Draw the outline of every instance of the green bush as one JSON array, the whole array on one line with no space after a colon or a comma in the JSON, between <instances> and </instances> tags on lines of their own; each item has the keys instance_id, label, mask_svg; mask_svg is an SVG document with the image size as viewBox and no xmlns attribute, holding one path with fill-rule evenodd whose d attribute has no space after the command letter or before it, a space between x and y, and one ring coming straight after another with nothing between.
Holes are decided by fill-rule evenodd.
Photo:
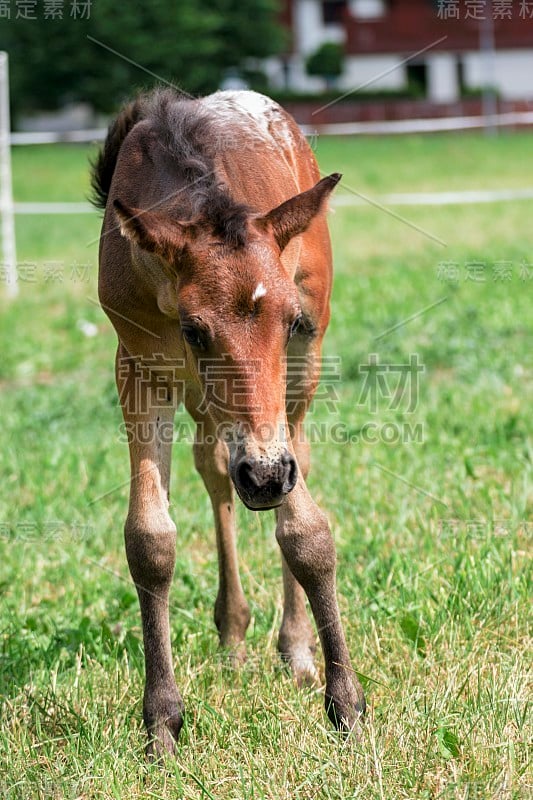
<instances>
[{"instance_id":1,"label":"green bush","mask_svg":"<svg viewBox=\"0 0 533 800\"><path fill-rule=\"evenodd\" d=\"M328 83L342 74L344 67L344 50L341 44L333 42L325 42L316 51L309 56L306 62L306 70L309 75L323 77Z\"/></svg>"}]
</instances>

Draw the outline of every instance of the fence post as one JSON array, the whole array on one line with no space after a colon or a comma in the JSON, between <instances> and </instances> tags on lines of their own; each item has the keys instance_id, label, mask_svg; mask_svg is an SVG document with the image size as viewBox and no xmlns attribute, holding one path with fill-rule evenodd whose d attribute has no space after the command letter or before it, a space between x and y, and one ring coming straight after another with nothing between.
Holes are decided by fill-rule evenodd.
<instances>
[{"instance_id":1,"label":"fence post","mask_svg":"<svg viewBox=\"0 0 533 800\"><path fill-rule=\"evenodd\" d=\"M18 281L16 255L14 209L12 189L11 157L10 140L11 133L9 99L9 81L8 56L6 52L0 51L0 212L2 220L2 241L3 257L2 270L6 283L6 294L11 297L18 295Z\"/></svg>"}]
</instances>

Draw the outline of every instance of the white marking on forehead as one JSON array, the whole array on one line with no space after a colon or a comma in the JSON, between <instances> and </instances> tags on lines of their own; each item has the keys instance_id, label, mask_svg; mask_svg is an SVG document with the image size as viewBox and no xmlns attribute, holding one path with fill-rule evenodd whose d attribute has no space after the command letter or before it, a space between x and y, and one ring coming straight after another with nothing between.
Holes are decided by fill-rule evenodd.
<instances>
[{"instance_id":1,"label":"white marking on forehead","mask_svg":"<svg viewBox=\"0 0 533 800\"><path fill-rule=\"evenodd\" d=\"M263 283L261 282L260 282L255 289L252 295L252 301L254 302L266 295L267 291Z\"/></svg>"}]
</instances>

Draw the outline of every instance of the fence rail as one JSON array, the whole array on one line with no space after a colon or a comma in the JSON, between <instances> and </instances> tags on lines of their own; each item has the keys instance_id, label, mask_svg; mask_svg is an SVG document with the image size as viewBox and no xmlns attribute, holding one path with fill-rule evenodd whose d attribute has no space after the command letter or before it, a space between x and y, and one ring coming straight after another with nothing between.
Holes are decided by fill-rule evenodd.
<instances>
[{"instance_id":1,"label":"fence rail","mask_svg":"<svg viewBox=\"0 0 533 800\"><path fill-rule=\"evenodd\" d=\"M54 132L12 132L10 138L11 145L31 145L42 144L65 143L82 143L99 142L104 140L107 132L107 128L97 128L93 129L77 130Z\"/></svg>"},{"instance_id":2,"label":"fence rail","mask_svg":"<svg viewBox=\"0 0 533 800\"><path fill-rule=\"evenodd\" d=\"M481 129L489 127L516 127L533 125L533 112L510 112L489 116L469 116L377 121L373 122L354 122L326 124L317 126L301 125L302 130L308 135L315 133L322 135L382 135L420 133L427 133Z\"/></svg>"},{"instance_id":3,"label":"fence rail","mask_svg":"<svg viewBox=\"0 0 533 800\"><path fill-rule=\"evenodd\" d=\"M502 128L510 127L533 126L533 112L510 112L492 115L488 120L486 116L465 116L418 119L389 120L370 122L355 122L324 124L315 126L301 125L301 129L307 136L320 135L385 135L455 131L481 129L489 126ZM105 139L107 128L93 128L93 129L52 132L12 132L10 136L10 144L14 146L59 143L83 143L100 142Z\"/></svg>"},{"instance_id":4,"label":"fence rail","mask_svg":"<svg viewBox=\"0 0 533 800\"><path fill-rule=\"evenodd\" d=\"M528 188L473 190L433 192L393 193L374 196L372 200L385 206L428 206L465 205L504 202L512 202L533 199L533 187ZM14 203L14 214L19 215L43 215L94 214L101 212L89 203L77 202L26 202L24 203ZM339 193L330 200L332 207L337 208L368 205L368 201L364 198L351 194Z\"/></svg>"}]
</instances>

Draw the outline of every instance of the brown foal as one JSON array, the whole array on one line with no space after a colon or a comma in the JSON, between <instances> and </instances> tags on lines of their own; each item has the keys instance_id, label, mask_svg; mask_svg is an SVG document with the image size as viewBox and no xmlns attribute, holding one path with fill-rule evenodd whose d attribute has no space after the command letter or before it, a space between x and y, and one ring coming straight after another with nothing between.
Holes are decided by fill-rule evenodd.
<instances>
[{"instance_id":1,"label":"brown foal","mask_svg":"<svg viewBox=\"0 0 533 800\"><path fill-rule=\"evenodd\" d=\"M100 249L99 298L118 335L117 383L129 440L132 485L125 531L127 559L138 593L142 617L146 671L143 712L149 736L148 753L155 756L173 750L182 724L184 706L174 678L169 629L169 594L175 561L176 529L168 511L173 418L181 401L198 425L193 458L212 502L219 562L219 585L214 614L222 646L229 647L237 660L245 658L244 639L250 616L238 571L233 488L247 507L256 511L276 508L276 537L282 552L284 605L278 648L300 683L315 680L315 635L306 611L307 595L324 652L326 680L325 703L330 720L341 730L351 730L365 711L364 695L351 666L336 597L334 544L326 517L311 498L305 482L309 467L309 450L302 423L319 380L321 344L328 323L332 267L330 242L326 219L327 199L341 176L335 174L321 180L315 158L293 119L270 99L251 92L222 92L193 101L166 89L143 95L123 109L114 121L92 172L96 204L105 210Z\"/></svg>"}]
</instances>

